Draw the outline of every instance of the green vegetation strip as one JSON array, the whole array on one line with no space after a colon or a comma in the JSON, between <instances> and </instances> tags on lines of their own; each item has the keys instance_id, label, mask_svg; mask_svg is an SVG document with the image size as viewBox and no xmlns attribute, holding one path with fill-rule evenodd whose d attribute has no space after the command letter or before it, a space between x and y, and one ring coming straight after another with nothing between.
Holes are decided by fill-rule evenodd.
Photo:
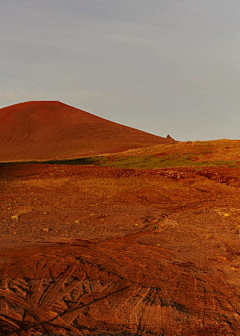
<instances>
[{"instance_id":1,"label":"green vegetation strip","mask_svg":"<svg viewBox=\"0 0 240 336\"><path fill-rule=\"evenodd\" d=\"M186 154L184 155L176 154L174 155L163 155L159 157L149 155L139 156L117 157L107 157L103 156L93 157L86 157L77 159L67 160L46 161L41 163L50 164L80 165L89 165L111 167L123 168L146 169L168 168L175 167L195 167L214 166L219 167L224 166L233 168L238 167L240 162L236 161L206 161L200 162L193 160L197 158L195 154Z\"/></svg>"}]
</instances>

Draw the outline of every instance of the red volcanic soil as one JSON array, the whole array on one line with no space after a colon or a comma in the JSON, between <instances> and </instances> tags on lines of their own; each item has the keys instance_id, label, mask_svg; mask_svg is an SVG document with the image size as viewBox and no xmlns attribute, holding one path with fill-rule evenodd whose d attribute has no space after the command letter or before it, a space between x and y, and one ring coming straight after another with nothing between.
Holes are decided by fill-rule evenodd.
<instances>
[{"instance_id":1,"label":"red volcanic soil","mask_svg":"<svg viewBox=\"0 0 240 336\"><path fill-rule=\"evenodd\" d=\"M59 159L96 155L103 153L110 153L123 151L132 148L147 147L153 145L172 142L172 137L163 138L109 121L78 109L59 102L49 101L37 101L22 103L0 109L0 161L19 161Z\"/></svg>"},{"instance_id":2,"label":"red volcanic soil","mask_svg":"<svg viewBox=\"0 0 240 336\"><path fill-rule=\"evenodd\" d=\"M187 167L150 170L141 170L98 167L34 164L1 164L0 169L0 228L1 232L0 257L0 335L39 335L124 335L128 333L132 335L197 336L240 336L240 211L239 202L240 168L217 167L191 168Z\"/></svg>"}]
</instances>

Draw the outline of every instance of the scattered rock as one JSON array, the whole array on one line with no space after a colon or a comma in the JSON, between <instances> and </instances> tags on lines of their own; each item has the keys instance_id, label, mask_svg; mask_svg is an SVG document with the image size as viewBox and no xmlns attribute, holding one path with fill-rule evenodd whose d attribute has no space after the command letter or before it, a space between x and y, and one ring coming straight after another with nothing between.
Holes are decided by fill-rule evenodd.
<instances>
[{"instance_id":1,"label":"scattered rock","mask_svg":"<svg viewBox=\"0 0 240 336\"><path fill-rule=\"evenodd\" d=\"M42 230L46 232L48 232L52 229L48 228L43 228Z\"/></svg>"}]
</instances>

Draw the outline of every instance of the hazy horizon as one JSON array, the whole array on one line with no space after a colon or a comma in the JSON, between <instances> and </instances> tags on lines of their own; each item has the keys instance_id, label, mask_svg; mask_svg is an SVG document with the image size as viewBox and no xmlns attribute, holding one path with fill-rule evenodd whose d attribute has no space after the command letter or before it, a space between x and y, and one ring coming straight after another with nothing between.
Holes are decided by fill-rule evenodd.
<instances>
[{"instance_id":1,"label":"hazy horizon","mask_svg":"<svg viewBox=\"0 0 240 336\"><path fill-rule=\"evenodd\" d=\"M1 5L0 24L1 59L0 68L0 107L26 101L39 100L57 100L107 119L160 136L170 135L177 140L207 140L227 138L232 139L240 139L239 129L240 115L238 111L240 100L238 89L240 82L240 68L238 59L240 26L239 21L240 3L232 0L228 1L166 0L134 0L117 2L108 0L71 0L67 2L62 0L37 1L33 0L7 0Z\"/></svg>"}]
</instances>

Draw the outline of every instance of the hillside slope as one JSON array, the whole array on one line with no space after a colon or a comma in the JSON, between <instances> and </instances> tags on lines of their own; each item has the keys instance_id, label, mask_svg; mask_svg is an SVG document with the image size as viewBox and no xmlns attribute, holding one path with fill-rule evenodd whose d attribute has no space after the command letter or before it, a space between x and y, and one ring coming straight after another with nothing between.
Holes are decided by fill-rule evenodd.
<instances>
[{"instance_id":1,"label":"hillside slope","mask_svg":"<svg viewBox=\"0 0 240 336\"><path fill-rule=\"evenodd\" d=\"M164 143L168 143L173 141L172 137L163 138L141 131L109 121L60 102L54 101L37 101L21 103L0 109L0 161L17 161L73 158L78 156L95 155L105 153L111 153L123 151L132 148L139 148Z\"/></svg>"}]
</instances>

